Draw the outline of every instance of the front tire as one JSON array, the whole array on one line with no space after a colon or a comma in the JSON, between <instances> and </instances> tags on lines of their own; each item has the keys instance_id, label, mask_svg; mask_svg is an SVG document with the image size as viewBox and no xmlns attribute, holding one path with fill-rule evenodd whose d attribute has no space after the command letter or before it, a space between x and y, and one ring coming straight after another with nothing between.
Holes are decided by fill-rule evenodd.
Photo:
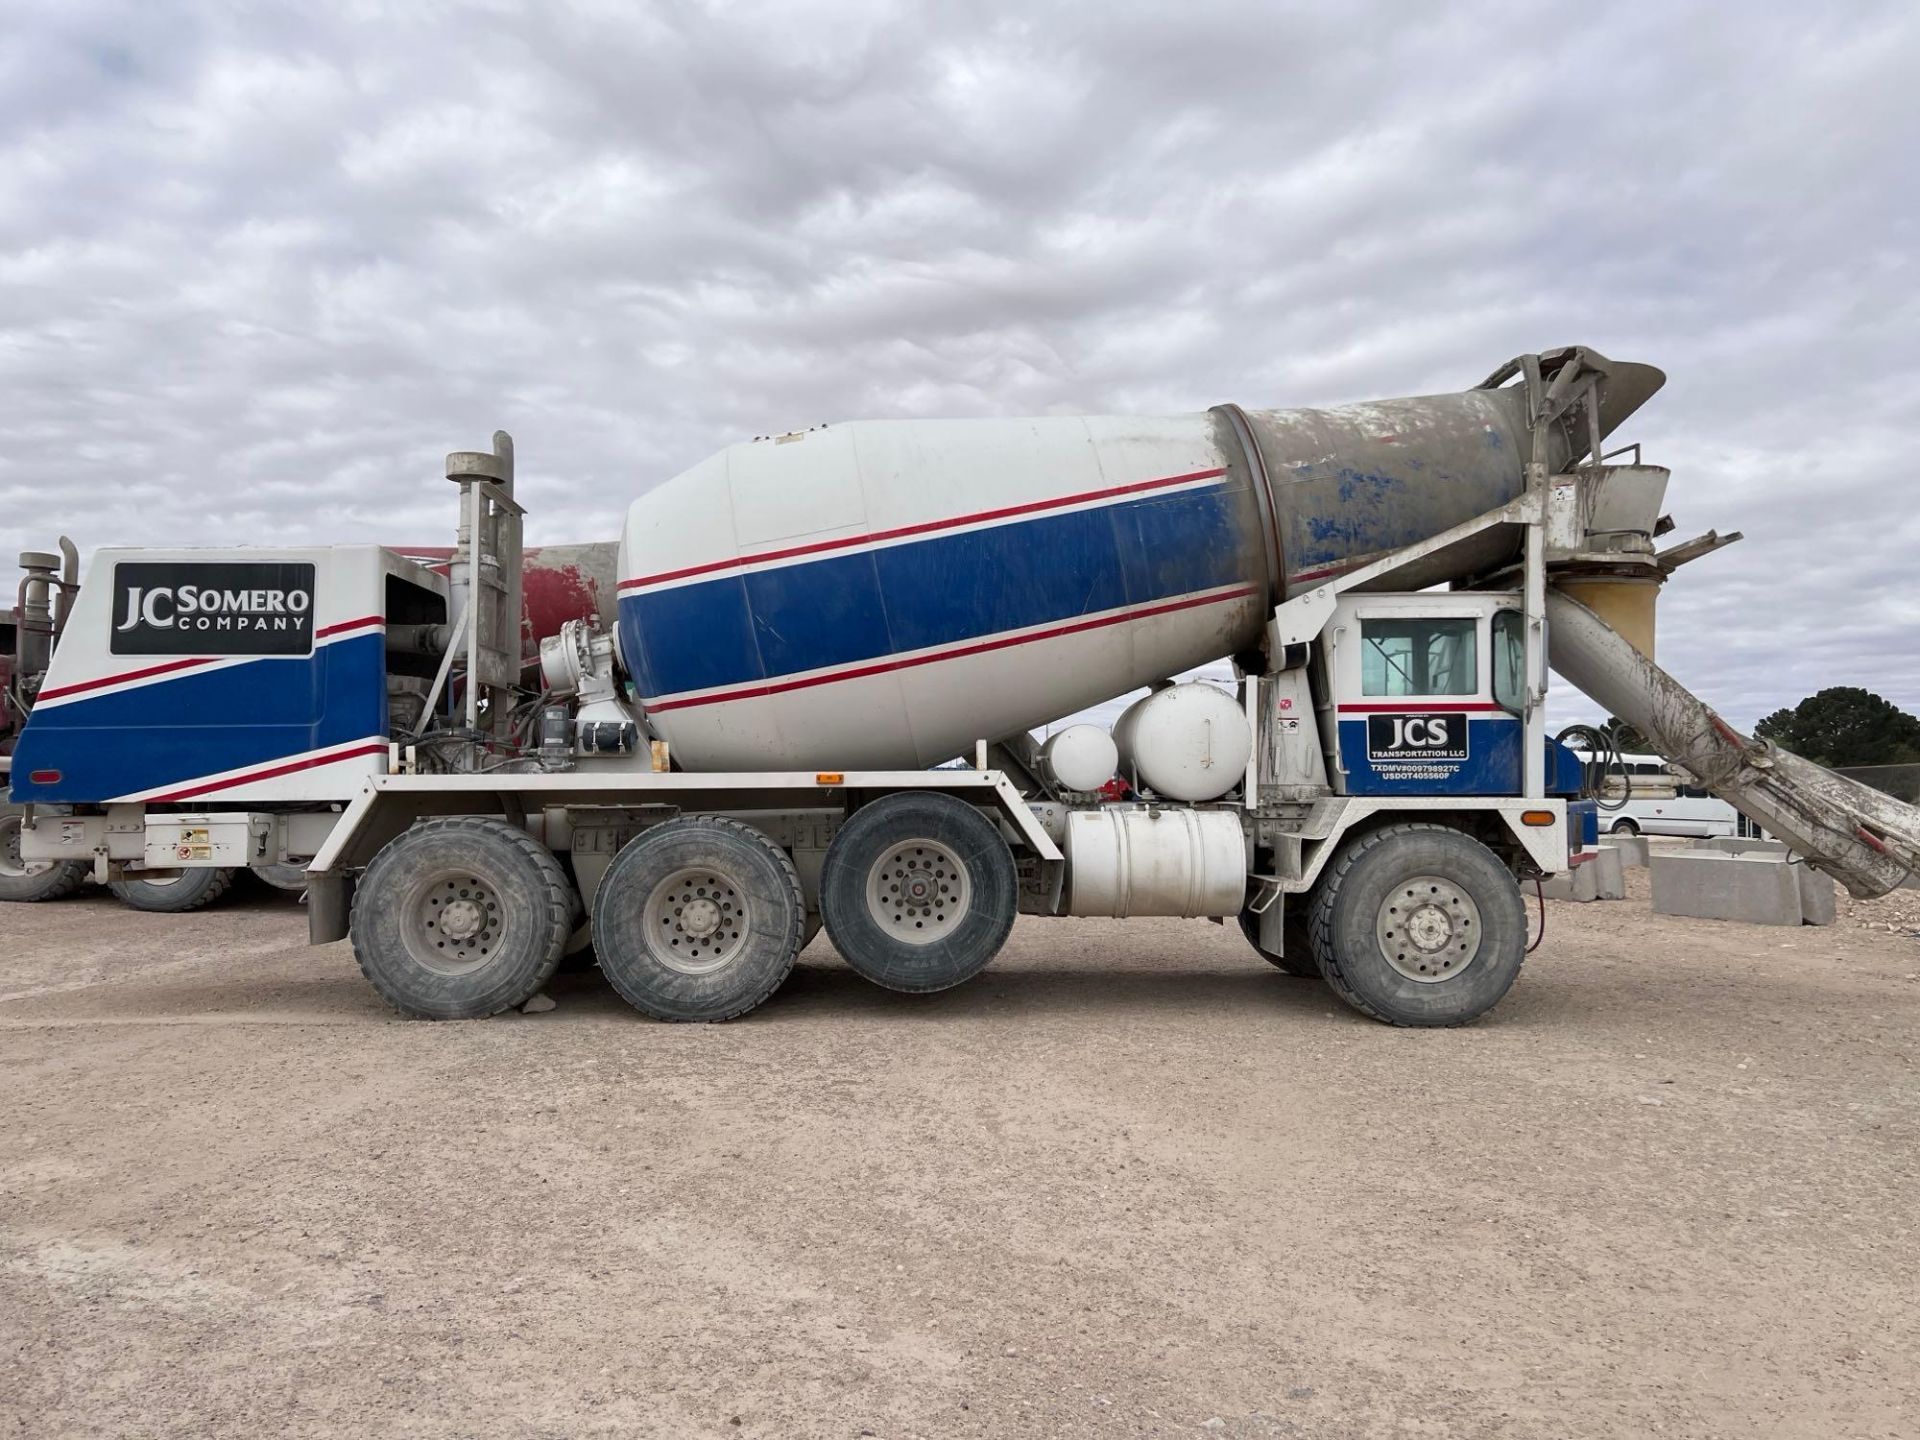
<instances>
[{"instance_id":1,"label":"front tire","mask_svg":"<svg viewBox=\"0 0 1920 1440\"><path fill-rule=\"evenodd\" d=\"M84 861L26 861L21 854L21 842L24 825L23 815L0 815L0 902L34 903L61 898L74 892L85 882L90 869Z\"/></svg>"},{"instance_id":2,"label":"front tire","mask_svg":"<svg viewBox=\"0 0 1920 1440\"><path fill-rule=\"evenodd\" d=\"M1309 918L1315 957L1327 982L1344 1001L1365 1015L1399 1027L1447 1027L1468 1024L1498 1004L1519 974L1527 943L1526 913L1516 880L1489 848L1469 835L1442 825L1412 821L1372 831L1349 843L1331 862L1316 891Z\"/></svg>"},{"instance_id":3,"label":"front tire","mask_svg":"<svg viewBox=\"0 0 1920 1440\"><path fill-rule=\"evenodd\" d=\"M130 908L147 913L184 913L206 907L224 896L233 883L235 870L227 867L193 867L180 870L109 882L110 891Z\"/></svg>"},{"instance_id":4,"label":"front tire","mask_svg":"<svg viewBox=\"0 0 1920 1440\"><path fill-rule=\"evenodd\" d=\"M1637 823L1630 819L1623 818L1614 822L1610 830L1612 834L1632 837L1640 834L1640 828Z\"/></svg>"},{"instance_id":5,"label":"front tire","mask_svg":"<svg viewBox=\"0 0 1920 1440\"><path fill-rule=\"evenodd\" d=\"M355 957L368 980L395 1009L411 1017L436 1020L482 1018L521 1005L539 991L553 973L569 934L572 888L552 851L515 825L493 817L465 816L422 820L376 853L355 890L350 930Z\"/></svg>"},{"instance_id":6,"label":"front tire","mask_svg":"<svg viewBox=\"0 0 1920 1440\"><path fill-rule=\"evenodd\" d=\"M592 929L601 969L612 987L634 1007L659 1020L715 1023L740 1016L768 999L789 974L803 939L806 911L798 874L789 856L762 833L745 823L711 816L690 816L646 828L617 854L595 893Z\"/></svg>"},{"instance_id":7,"label":"front tire","mask_svg":"<svg viewBox=\"0 0 1920 1440\"><path fill-rule=\"evenodd\" d=\"M858 974L886 988L913 994L945 990L975 976L999 953L1011 929L1018 906L1017 875L1009 847L996 826L975 807L947 795L903 791L880 799L858 810L835 836L823 864L819 899L825 927L835 948Z\"/></svg>"}]
</instances>

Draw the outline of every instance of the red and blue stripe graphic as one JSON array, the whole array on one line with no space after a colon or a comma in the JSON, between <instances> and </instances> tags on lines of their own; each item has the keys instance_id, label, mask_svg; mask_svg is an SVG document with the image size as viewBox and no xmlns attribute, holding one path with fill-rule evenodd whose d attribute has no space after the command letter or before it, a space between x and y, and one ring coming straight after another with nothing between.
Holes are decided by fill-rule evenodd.
<instances>
[{"instance_id":1,"label":"red and blue stripe graphic","mask_svg":"<svg viewBox=\"0 0 1920 1440\"><path fill-rule=\"evenodd\" d=\"M849 680L1196 606L1240 600L1265 588L1257 557L1247 554L1249 494L1210 469L691 566L622 582L621 611L623 653L649 711L665 711Z\"/></svg>"},{"instance_id":2,"label":"red and blue stripe graphic","mask_svg":"<svg viewBox=\"0 0 1920 1440\"><path fill-rule=\"evenodd\" d=\"M154 803L192 800L310 769L384 752L387 725L383 620L376 616L321 628L311 656L246 659L196 657L132 669L44 690L15 749L11 797L17 803L97 803L137 796Z\"/></svg>"}]
</instances>

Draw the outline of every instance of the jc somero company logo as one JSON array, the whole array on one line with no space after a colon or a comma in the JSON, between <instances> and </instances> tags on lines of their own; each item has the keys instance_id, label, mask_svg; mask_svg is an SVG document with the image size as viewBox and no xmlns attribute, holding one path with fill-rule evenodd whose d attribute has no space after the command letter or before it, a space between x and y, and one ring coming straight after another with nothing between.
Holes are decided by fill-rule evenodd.
<instances>
[{"instance_id":1,"label":"jc somero company logo","mask_svg":"<svg viewBox=\"0 0 1920 1440\"><path fill-rule=\"evenodd\" d=\"M311 563L168 563L122 563L115 567L113 628L110 647L113 654L305 654L312 647L315 568Z\"/></svg>"}]
</instances>

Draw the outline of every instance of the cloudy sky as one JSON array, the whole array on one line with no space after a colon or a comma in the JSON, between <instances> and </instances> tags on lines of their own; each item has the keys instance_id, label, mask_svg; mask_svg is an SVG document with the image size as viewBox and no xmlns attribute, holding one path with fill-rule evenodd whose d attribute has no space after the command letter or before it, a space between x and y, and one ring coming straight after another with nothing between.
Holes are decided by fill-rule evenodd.
<instances>
[{"instance_id":1,"label":"cloudy sky","mask_svg":"<svg viewBox=\"0 0 1920 1440\"><path fill-rule=\"evenodd\" d=\"M81 543L445 542L451 521L440 456L513 430L536 540L611 539L626 501L729 441L828 419L1312 404L1463 388L1514 354L1572 342L1664 367L1671 382L1627 432L1676 473L1668 500L1684 534L1742 528L1747 541L1682 573L1662 603L1662 661L1741 724L1830 683L1864 684L1920 712L1920 222L1920 11L1910 4L1509 6L1184 4L588 3L222 4L9 0L0 55L0 562L67 531Z\"/></svg>"}]
</instances>

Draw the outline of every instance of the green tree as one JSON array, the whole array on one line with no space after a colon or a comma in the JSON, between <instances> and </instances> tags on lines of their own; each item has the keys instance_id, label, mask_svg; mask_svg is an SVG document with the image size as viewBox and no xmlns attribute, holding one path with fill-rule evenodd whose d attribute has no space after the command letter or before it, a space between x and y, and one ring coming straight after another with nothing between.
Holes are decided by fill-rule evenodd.
<instances>
[{"instance_id":1,"label":"green tree","mask_svg":"<svg viewBox=\"0 0 1920 1440\"><path fill-rule=\"evenodd\" d=\"M1755 728L1755 735L1775 742L1805 758L1827 766L1877 765L1920 762L1920 720L1874 693L1858 687L1838 686L1819 691L1790 709L1782 708L1763 718Z\"/></svg>"}]
</instances>

